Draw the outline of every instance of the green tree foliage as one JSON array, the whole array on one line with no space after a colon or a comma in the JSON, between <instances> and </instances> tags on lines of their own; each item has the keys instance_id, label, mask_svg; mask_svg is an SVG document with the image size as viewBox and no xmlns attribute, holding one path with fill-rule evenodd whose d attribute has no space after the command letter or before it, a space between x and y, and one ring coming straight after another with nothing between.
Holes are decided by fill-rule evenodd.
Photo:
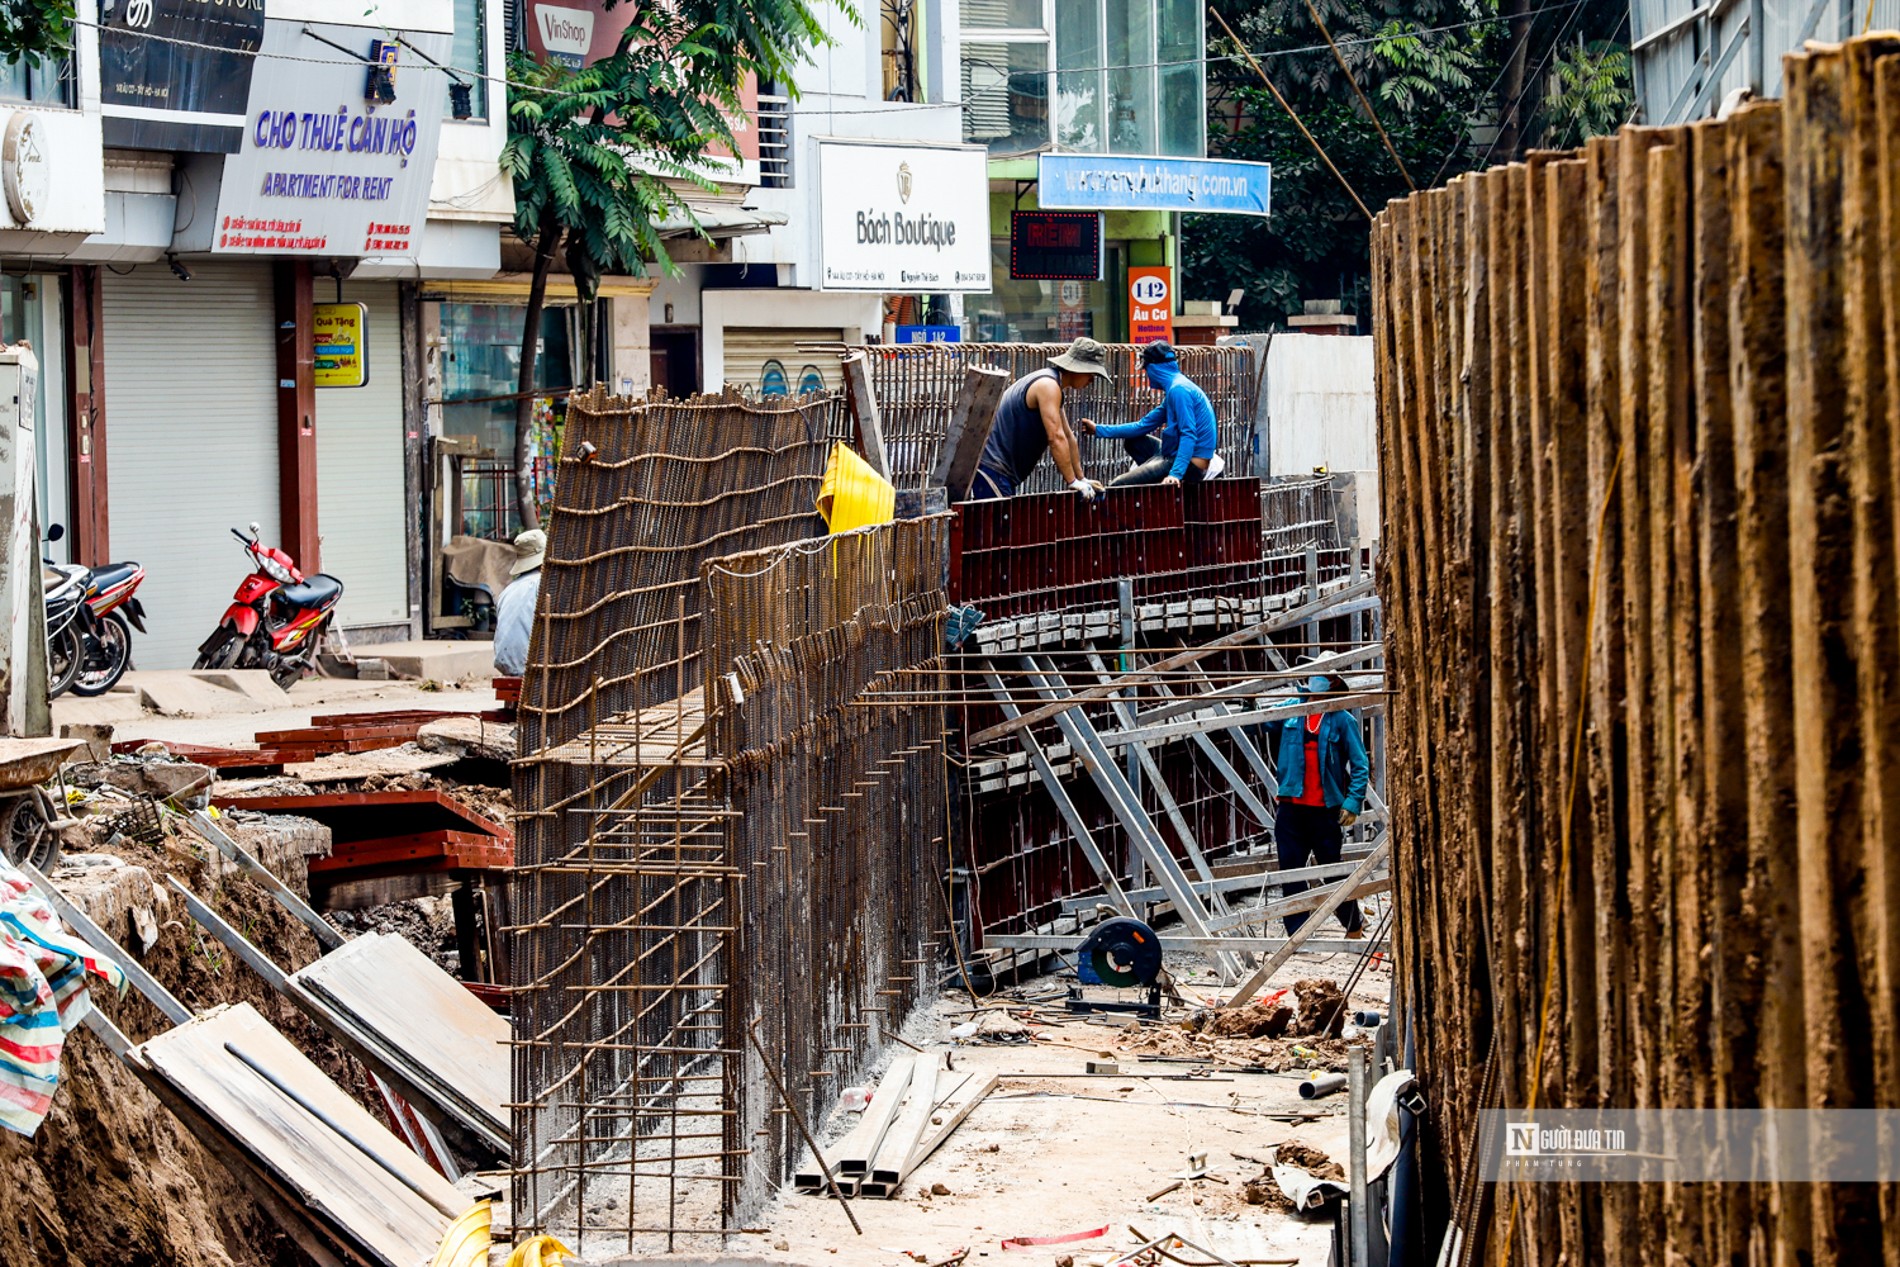
<instances>
[{"instance_id":1,"label":"green tree foliage","mask_svg":"<svg viewBox=\"0 0 1900 1267\"><path fill-rule=\"evenodd\" d=\"M1214 0L1222 14L1372 212L1410 191L1405 172L1422 188L1472 169L1520 157L1523 149L1612 129L1629 118L1628 55L1606 41L1627 13L1588 3L1550 5L1518 0L1311 0ZM1183 227L1184 294L1190 298L1223 298L1236 287L1247 292L1240 311L1243 329L1270 329L1311 299L1342 299L1348 311L1363 312L1369 299L1369 224L1360 209L1215 24L1209 26L1209 154L1273 164L1273 217L1188 216ZM1316 8L1359 88L1369 99L1405 167L1401 173L1313 20ZM1574 46L1584 39L1587 64Z\"/></svg>"},{"instance_id":2,"label":"green tree foliage","mask_svg":"<svg viewBox=\"0 0 1900 1267\"><path fill-rule=\"evenodd\" d=\"M1593 136L1608 135L1629 119L1635 100L1629 54L1621 46L1604 42L1572 45L1558 53L1553 62L1552 82L1542 104L1547 143L1561 147L1573 146Z\"/></svg>"},{"instance_id":3,"label":"green tree foliage","mask_svg":"<svg viewBox=\"0 0 1900 1267\"><path fill-rule=\"evenodd\" d=\"M557 259L567 264L584 311L593 303L602 275L642 272L649 263L670 269L658 226L665 219L693 221L681 187L714 188L722 153L738 151L733 122L741 113L740 91L748 75L789 87L795 61L826 37L808 0L679 0L639 9L610 56L578 70L516 54L511 57L507 137L501 165L513 184L517 210L514 231L534 252L518 379L516 461L517 506L524 528L539 524L529 473L532 456L531 414L539 329L550 274ZM635 0L605 0L606 10Z\"/></svg>"},{"instance_id":4,"label":"green tree foliage","mask_svg":"<svg viewBox=\"0 0 1900 1267\"><path fill-rule=\"evenodd\" d=\"M74 0L0 0L0 52L9 66L24 60L35 67L45 60L56 61L69 55L72 45L72 26L75 16Z\"/></svg>"}]
</instances>

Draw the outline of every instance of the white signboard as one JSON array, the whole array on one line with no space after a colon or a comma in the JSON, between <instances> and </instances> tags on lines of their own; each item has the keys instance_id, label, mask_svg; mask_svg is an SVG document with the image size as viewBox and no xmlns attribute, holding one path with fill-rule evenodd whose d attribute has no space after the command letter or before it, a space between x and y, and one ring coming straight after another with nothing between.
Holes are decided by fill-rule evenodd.
<instances>
[{"instance_id":1,"label":"white signboard","mask_svg":"<svg viewBox=\"0 0 1900 1267\"><path fill-rule=\"evenodd\" d=\"M241 151L226 158L212 243L213 253L238 254L413 257L418 252L425 220L446 91L444 73L423 59L451 62L450 34L270 20L252 81ZM377 64L347 61L337 47L355 52Z\"/></svg>"},{"instance_id":2,"label":"white signboard","mask_svg":"<svg viewBox=\"0 0 1900 1267\"><path fill-rule=\"evenodd\" d=\"M820 249L821 289L889 293L942 292L988 293L992 289L987 154L982 147L875 144L819 140L821 242Z\"/></svg>"}]
</instances>

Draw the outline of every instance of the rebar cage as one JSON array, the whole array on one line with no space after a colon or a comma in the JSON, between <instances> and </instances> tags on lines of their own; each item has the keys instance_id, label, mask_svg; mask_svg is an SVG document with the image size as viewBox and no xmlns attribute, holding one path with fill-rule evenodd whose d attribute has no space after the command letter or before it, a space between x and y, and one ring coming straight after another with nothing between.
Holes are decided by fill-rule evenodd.
<instances>
[{"instance_id":1,"label":"rebar cage","mask_svg":"<svg viewBox=\"0 0 1900 1267\"><path fill-rule=\"evenodd\" d=\"M789 1111L816 1117L921 994L924 950L944 904L930 889L946 847L942 709L859 708L857 698L890 673L940 667L949 517L908 521L826 539L812 507L830 447L850 433L838 396L759 402L732 396L641 403L594 392L576 395L570 409L521 711L513 970L516 1226L563 1233L588 1246L672 1250L681 1236L723 1236L785 1176L795 1153ZM790 1106L774 1101L765 1061L791 1094Z\"/></svg>"}]
</instances>

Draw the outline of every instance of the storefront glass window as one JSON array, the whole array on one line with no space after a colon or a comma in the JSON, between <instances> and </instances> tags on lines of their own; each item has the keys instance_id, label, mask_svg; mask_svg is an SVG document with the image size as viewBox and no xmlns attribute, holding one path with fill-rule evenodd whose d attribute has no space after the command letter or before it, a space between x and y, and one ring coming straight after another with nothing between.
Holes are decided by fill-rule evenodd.
<instances>
[{"instance_id":1,"label":"storefront glass window","mask_svg":"<svg viewBox=\"0 0 1900 1267\"><path fill-rule=\"evenodd\" d=\"M960 10L962 25L967 28L1023 30L1043 30L1045 25L1044 20L1043 0L964 0Z\"/></svg>"},{"instance_id":2,"label":"storefront glass window","mask_svg":"<svg viewBox=\"0 0 1900 1267\"><path fill-rule=\"evenodd\" d=\"M1065 342L1084 335L1110 342L1118 339L1115 300L1120 290L1101 281L1043 281L1010 279L1008 239L992 242L992 271L994 290L987 296L965 296L966 338L975 341ZM1121 249L1111 245L1107 253L1107 277L1121 275Z\"/></svg>"},{"instance_id":3,"label":"storefront glass window","mask_svg":"<svg viewBox=\"0 0 1900 1267\"><path fill-rule=\"evenodd\" d=\"M1048 18L1036 16L1039 5L1028 0L981 0L981 7L963 6L964 139L983 142L997 155L1031 153L1053 144L1067 150L1195 157L1204 154L1203 34L1197 0L1048 0ZM1053 38L1040 26L1052 21Z\"/></svg>"},{"instance_id":4,"label":"storefront glass window","mask_svg":"<svg viewBox=\"0 0 1900 1267\"><path fill-rule=\"evenodd\" d=\"M486 0L455 0L453 44L450 63L468 84L470 90L471 120L486 120L488 116L488 82L485 77L486 22ZM453 118L453 91L445 93L444 110L446 116Z\"/></svg>"},{"instance_id":5,"label":"storefront glass window","mask_svg":"<svg viewBox=\"0 0 1900 1267\"><path fill-rule=\"evenodd\" d=\"M1063 35L1057 46L1056 141L1064 149L1095 152L1103 148L1105 133L1102 112L1102 44L1100 28L1100 0L1056 0L1056 25Z\"/></svg>"},{"instance_id":6,"label":"storefront glass window","mask_svg":"<svg viewBox=\"0 0 1900 1267\"><path fill-rule=\"evenodd\" d=\"M524 310L516 305L443 303L440 312L444 436L473 441L474 453L461 457L460 532L500 540L518 531L513 476L516 424L516 401ZM536 427L549 433L537 440L537 450L553 454L553 434L558 431L560 403L574 379L567 309L549 307L541 317L541 344L536 366L536 387L548 393L535 401Z\"/></svg>"},{"instance_id":7,"label":"storefront glass window","mask_svg":"<svg viewBox=\"0 0 1900 1267\"><path fill-rule=\"evenodd\" d=\"M29 65L25 58L10 64L0 63L0 100L69 106L73 104L73 81L72 66L69 59L43 61L37 66Z\"/></svg>"},{"instance_id":8,"label":"storefront glass window","mask_svg":"<svg viewBox=\"0 0 1900 1267\"><path fill-rule=\"evenodd\" d=\"M1154 107L1153 6L1123 0L1110 0L1106 3L1108 152L1126 154L1154 154Z\"/></svg>"},{"instance_id":9,"label":"storefront glass window","mask_svg":"<svg viewBox=\"0 0 1900 1267\"><path fill-rule=\"evenodd\" d=\"M1049 84L1049 45L1046 38L1032 41L965 41L962 62L965 140L985 143L993 155L1033 153L1047 147L1050 138L1048 102Z\"/></svg>"}]
</instances>

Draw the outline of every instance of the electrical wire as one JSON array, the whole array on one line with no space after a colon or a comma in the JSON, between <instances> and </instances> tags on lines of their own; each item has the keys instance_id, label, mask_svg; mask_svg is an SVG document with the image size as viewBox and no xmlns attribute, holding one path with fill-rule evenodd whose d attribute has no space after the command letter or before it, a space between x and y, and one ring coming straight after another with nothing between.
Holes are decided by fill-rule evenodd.
<instances>
[{"instance_id":1,"label":"electrical wire","mask_svg":"<svg viewBox=\"0 0 1900 1267\"><path fill-rule=\"evenodd\" d=\"M1361 89L1321 16L1313 0L1306 0L1306 6L1311 17L1325 39L1349 85L1362 105L1410 190L1416 193L1418 188L1378 116L1372 104Z\"/></svg>"},{"instance_id":2,"label":"electrical wire","mask_svg":"<svg viewBox=\"0 0 1900 1267\"><path fill-rule=\"evenodd\" d=\"M75 17L72 24L121 38L136 38L211 52L291 63L361 68L362 60L230 48L189 39L107 25L96 20ZM1063 74L1078 74L1191 65L1242 64L1250 57L1273 58L1304 56L1329 50L1327 42L1251 53L1243 44L1239 53L1139 62L1109 63L1060 69ZM451 75L529 92L555 94L562 90L442 62L432 62L430 68ZM832 115L889 114L894 106L904 111L964 109L966 101L923 104L881 102L876 105L853 109L814 107L806 113ZM967 28L960 31L959 44L1053 42L1052 32L1002 31L992 38L988 32ZM1513 20L1497 15L1408 31L1409 36L1441 34ZM1529 17L1559 9L1577 7L1583 0L1556 0L1516 16ZM1338 39L1339 47L1356 47L1380 42L1380 35ZM976 90L984 94L1009 91L1007 83ZM384 30L393 37L397 33L389 28L364 28ZM1033 71L1029 74L1051 74L1055 71Z\"/></svg>"}]
</instances>

